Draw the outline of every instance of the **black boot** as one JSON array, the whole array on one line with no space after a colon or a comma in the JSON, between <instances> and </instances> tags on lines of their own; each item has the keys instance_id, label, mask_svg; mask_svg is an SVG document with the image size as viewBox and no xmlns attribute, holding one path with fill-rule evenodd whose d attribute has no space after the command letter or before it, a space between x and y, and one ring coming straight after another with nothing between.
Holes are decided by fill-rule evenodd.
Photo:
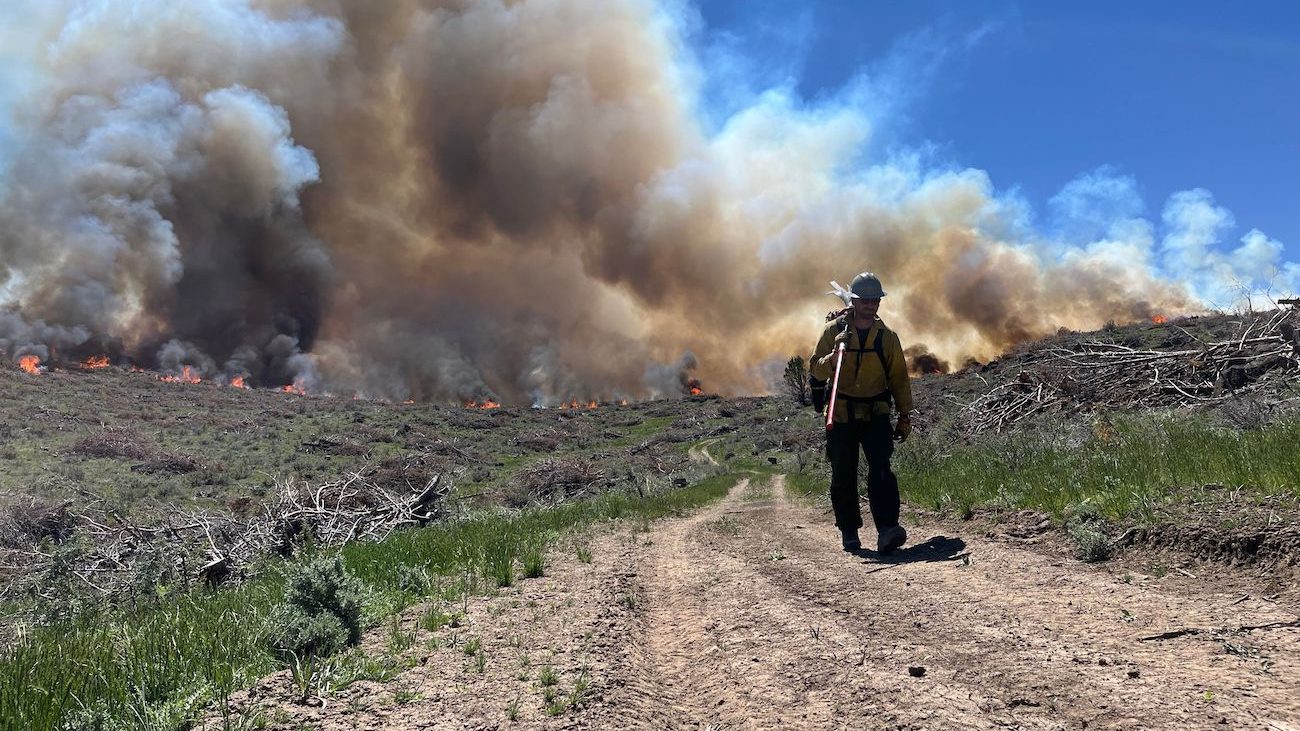
<instances>
[{"instance_id":1,"label":"black boot","mask_svg":"<svg viewBox=\"0 0 1300 731\"><path fill-rule=\"evenodd\" d=\"M890 553L905 543L907 539L907 534L905 530L902 526L896 525L879 530L878 539L878 552L882 554L886 554Z\"/></svg>"},{"instance_id":2,"label":"black boot","mask_svg":"<svg viewBox=\"0 0 1300 731\"><path fill-rule=\"evenodd\" d=\"M857 529L847 528L841 528L842 538L842 546L844 551L851 552L855 552L861 549L861 543L858 534Z\"/></svg>"}]
</instances>

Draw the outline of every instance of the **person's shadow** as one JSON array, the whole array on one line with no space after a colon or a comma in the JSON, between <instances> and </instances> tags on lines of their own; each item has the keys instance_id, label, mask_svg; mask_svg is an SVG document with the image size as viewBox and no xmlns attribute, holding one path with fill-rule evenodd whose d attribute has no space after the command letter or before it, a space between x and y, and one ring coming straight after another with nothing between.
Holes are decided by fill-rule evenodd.
<instances>
[{"instance_id":1,"label":"person's shadow","mask_svg":"<svg viewBox=\"0 0 1300 731\"><path fill-rule=\"evenodd\" d=\"M860 549L852 553L864 560L864 564L879 566L871 570L881 570L904 563L925 562L959 561L968 556L965 540L940 535L931 538L921 543L904 546L886 554L866 548Z\"/></svg>"}]
</instances>

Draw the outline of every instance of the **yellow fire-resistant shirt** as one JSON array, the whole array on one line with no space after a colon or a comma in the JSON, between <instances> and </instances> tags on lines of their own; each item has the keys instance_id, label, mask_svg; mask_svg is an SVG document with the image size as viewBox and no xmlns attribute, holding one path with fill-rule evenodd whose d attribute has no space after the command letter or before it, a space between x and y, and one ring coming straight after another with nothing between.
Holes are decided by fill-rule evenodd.
<instances>
[{"instance_id":1,"label":"yellow fire-resistant shirt","mask_svg":"<svg viewBox=\"0 0 1300 731\"><path fill-rule=\"evenodd\" d=\"M843 423L849 422L850 402L858 419L867 419L872 414L889 414L891 409L888 401L851 401L842 397L867 398L889 393L900 412L910 411L913 405L910 381L904 354L898 335L877 318L867 332L865 339L860 339L850 313L828 323L824 330L812 356L810 370L814 378L828 382L827 393L828 399L835 366L834 339L845 328L845 318L848 318L850 334L840 375L838 396L834 405L833 421ZM882 335L881 343L884 359L883 364L872 346L879 331Z\"/></svg>"}]
</instances>

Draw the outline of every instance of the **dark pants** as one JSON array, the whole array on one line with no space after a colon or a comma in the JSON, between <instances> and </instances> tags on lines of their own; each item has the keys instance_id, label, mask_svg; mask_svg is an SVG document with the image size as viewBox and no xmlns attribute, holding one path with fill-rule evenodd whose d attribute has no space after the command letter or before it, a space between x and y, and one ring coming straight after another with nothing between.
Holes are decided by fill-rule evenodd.
<instances>
[{"instance_id":1,"label":"dark pants","mask_svg":"<svg viewBox=\"0 0 1300 731\"><path fill-rule=\"evenodd\" d=\"M873 521L878 530L898 525L900 506L899 490L896 477L889 466L893 448L891 421L887 415L876 415L869 420L846 423L836 423L828 434L827 453L832 469L830 494L837 527L855 529L863 525L858 494L858 448L866 455L868 465L867 494Z\"/></svg>"}]
</instances>

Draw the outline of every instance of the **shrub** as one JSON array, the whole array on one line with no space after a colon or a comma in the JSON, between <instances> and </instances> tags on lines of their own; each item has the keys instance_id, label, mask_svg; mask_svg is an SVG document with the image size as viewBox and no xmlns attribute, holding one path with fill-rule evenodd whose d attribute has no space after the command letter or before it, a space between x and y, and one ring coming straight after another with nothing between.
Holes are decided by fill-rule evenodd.
<instances>
[{"instance_id":1,"label":"shrub","mask_svg":"<svg viewBox=\"0 0 1300 731\"><path fill-rule=\"evenodd\" d=\"M331 613L308 614L298 607L285 605L272 616L273 628L271 643L277 651L300 658L329 656L349 644L349 633L337 616Z\"/></svg>"},{"instance_id":2,"label":"shrub","mask_svg":"<svg viewBox=\"0 0 1300 731\"><path fill-rule=\"evenodd\" d=\"M1108 535L1095 525L1081 522L1075 522L1068 527L1068 532L1075 544L1075 553L1077 558L1085 562L1099 562L1108 559L1112 553L1112 546Z\"/></svg>"},{"instance_id":3,"label":"shrub","mask_svg":"<svg viewBox=\"0 0 1300 731\"><path fill-rule=\"evenodd\" d=\"M275 613L270 638L273 648L282 651L291 651L299 656L326 656L346 645L357 645L363 630L361 621L363 588L360 581L346 572L339 556L318 558L292 569L289 577L284 605Z\"/></svg>"},{"instance_id":4,"label":"shrub","mask_svg":"<svg viewBox=\"0 0 1300 731\"><path fill-rule=\"evenodd\" d=\"M415 596L423 596L430 593L435 583L434 577L426 567L407 564L398 564L394 569L392 584L399 590Z\"/></svg>"}]
</instances>

